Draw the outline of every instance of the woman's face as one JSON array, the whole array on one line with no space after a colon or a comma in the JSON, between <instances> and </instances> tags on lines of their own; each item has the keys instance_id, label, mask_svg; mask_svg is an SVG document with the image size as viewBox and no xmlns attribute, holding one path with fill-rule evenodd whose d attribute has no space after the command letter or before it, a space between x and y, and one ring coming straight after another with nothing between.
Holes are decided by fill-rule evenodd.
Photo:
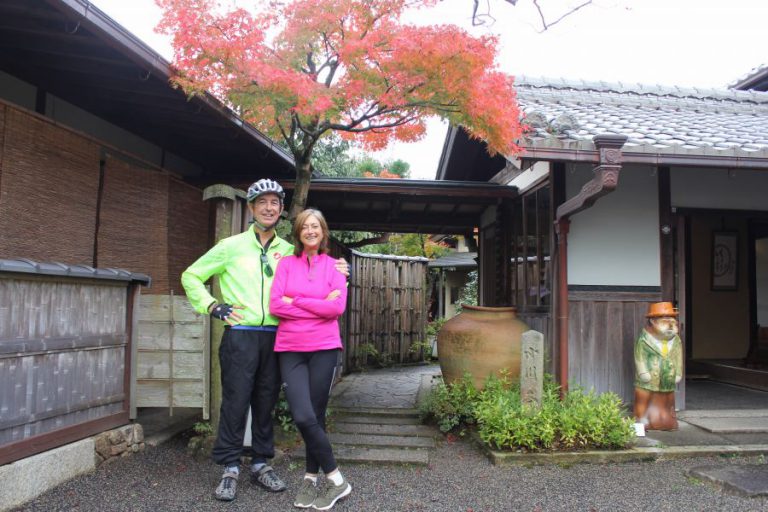
<instances>
[{"instance_id":1,"label":"woman's face","mask_svg":"<svg viewBox=\"0 0 768 512\"><path fill-rule=\"evenodd\" d=\"M301 228L300 235L300 240L305 250L317 250L323 240L323 233L321 225L318 219L314 215L310 215L306 219Z\"/></svg>"}]
</instances>

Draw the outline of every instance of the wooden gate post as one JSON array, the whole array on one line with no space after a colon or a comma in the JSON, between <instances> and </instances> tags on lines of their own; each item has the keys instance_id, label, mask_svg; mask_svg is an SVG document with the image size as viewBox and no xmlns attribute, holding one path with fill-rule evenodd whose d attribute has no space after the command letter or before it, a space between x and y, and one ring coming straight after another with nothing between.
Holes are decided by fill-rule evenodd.
<instances>
[{"instance_id":1,"label":"wooden gate post","mask_svg":"<svg viewBox=\"0 0 768 512\"><path fill-rule=\"evenodd\" d=\"M218 184L207 187L203 192L203 200L213 200L214 230L214 244L225 238L242 231L242 200L244 193L228 185ZM221 369L218 354L222 336L224 331L224 322L211 321L210 329L210 420L215 432L218 428L222 396ZM214 297L221 297L218 277L213 277L212 282L212 293Z\"/></svg>"}]
</instances>

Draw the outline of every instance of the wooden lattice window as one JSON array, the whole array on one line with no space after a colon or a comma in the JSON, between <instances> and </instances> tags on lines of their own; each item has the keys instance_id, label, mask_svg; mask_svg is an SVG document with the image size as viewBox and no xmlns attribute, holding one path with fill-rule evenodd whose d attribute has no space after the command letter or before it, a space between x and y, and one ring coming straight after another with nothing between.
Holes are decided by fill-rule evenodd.
<instances>
[{"instance_id":1,"label":"wooden lattice window","mask_svg":"<svg viewBox=\"0 0 768 512\"><path fill-rule=\"evenodd\" d=\"M548 183L524 194L516 200L513 208L511 266L511 284L513 304L521 309L534 309L552 306L552 264L551 260L552 236L552 225L551 190Z\"/></svg>"}]
</instances>

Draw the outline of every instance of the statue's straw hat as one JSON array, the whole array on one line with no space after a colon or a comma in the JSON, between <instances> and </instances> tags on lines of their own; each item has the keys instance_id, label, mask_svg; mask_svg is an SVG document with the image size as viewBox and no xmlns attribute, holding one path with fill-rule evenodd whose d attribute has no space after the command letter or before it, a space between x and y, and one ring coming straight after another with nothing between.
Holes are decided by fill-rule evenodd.
<instances>
[{"instance_id":1,"label":"statue's straw hat","mask_svg":"<svg viewBox=\"0 0 768 512\"><path fill-rule=\"evenodd\" d=\"M672 316L677 317L679 313L678 312L677 308L675 308L671 302L657 302L649 305L648 311L646 315L647 318L668 317Z\"/></svg>"}]
</instances>

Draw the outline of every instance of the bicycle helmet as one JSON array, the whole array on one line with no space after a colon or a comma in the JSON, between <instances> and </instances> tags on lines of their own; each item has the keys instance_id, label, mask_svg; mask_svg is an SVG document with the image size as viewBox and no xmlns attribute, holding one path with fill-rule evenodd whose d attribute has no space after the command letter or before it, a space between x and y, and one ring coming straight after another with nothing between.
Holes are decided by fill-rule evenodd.
<instances>
[{"instance_id":1,"label":"bicycle helmet","mask_svg":"<svg viewBox=\"0 0 768 512\"><path fill-rule=\"evenodd\" d=\"M246 198L248 202L251 202L262 195L269 193L276 194L279 198L282 204L285 197L285 192L280 184L270 179L260 179L252 184L248 189Z\"/></svg>"}]
</instances>

